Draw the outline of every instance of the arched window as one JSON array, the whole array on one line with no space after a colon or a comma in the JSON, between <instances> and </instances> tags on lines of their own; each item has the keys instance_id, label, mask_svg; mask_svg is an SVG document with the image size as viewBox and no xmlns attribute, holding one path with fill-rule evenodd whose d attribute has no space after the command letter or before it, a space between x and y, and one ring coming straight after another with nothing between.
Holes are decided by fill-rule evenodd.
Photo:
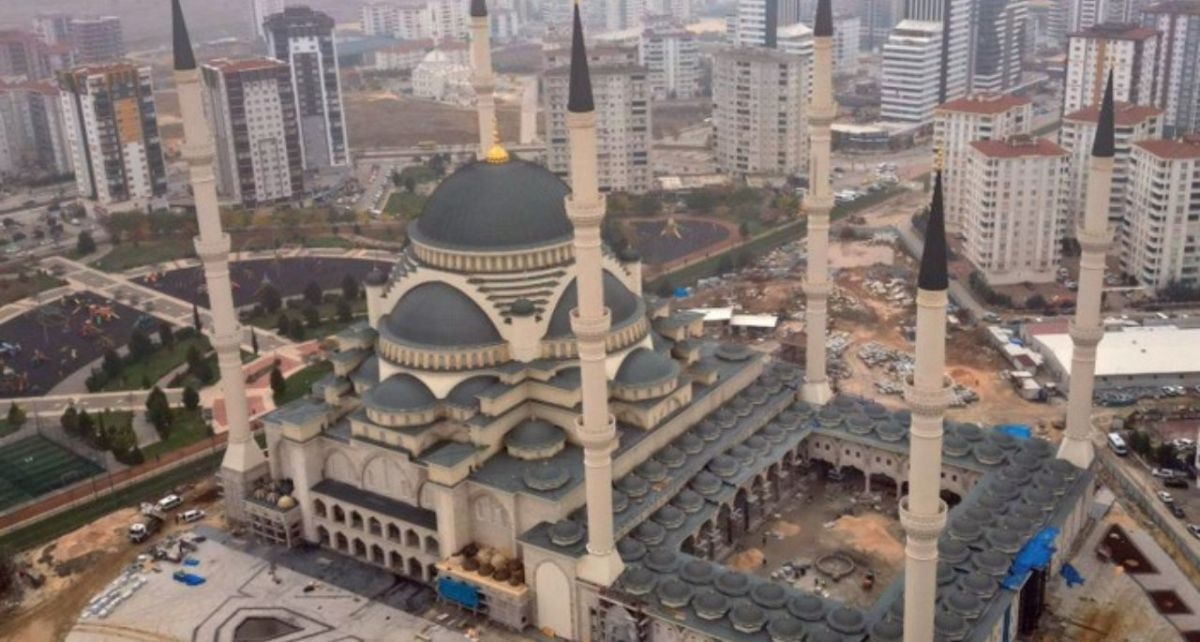
<instances>
[{"instance_id":1,"label":"arched window","mask_svg":"<svg viewBox=\"0 0 1200 642\"><path fill-rule=\"evenodd\" d=\"M434 536L430 535L425 537L425 552L437 556L439 555L439 545L437 540Z\"/></svg>"},{"instance_id":2,"label":"arched window","mask_svg":"<svg viewBox=\"0 0 1200 642\"><path fill-rule=\"evenodd\" d=\"M333 507L333 518L335 522L340 523L345 523L345 515L344 511L341 506L335 504Z\"/></svg>"}]
</instances>

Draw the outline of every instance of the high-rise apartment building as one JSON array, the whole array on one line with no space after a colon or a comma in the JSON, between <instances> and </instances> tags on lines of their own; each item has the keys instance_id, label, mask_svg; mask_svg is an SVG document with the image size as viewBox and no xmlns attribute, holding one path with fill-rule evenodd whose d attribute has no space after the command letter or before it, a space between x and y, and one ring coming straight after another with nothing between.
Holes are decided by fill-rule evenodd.
<instances>
[{"instance_id":1,"label":"high-rise apartment building","mask_svg":"<svg viewBox=\"0 0 1200 642\"><path fill-rule=\"evenodd\" d=\"M1164 112L1156 107L1117 102L1114 106L1114 142L1111 196L1109 202L1108 225L1115 232L1114 249L1119 251L1124 245L1123 237L1128 233L1125 217L1127 192L1130 180L1129 167L1132 144L1136 141L1162 137ZM1095 137L1100 110L1099 105L1093 105L1065 115L1059 135L1059 142L1067 154L1062 184L1060 223L1062 227L1061 233L1066 238L1075 238L1077 226L1082 222L1086 204L1086 194L1092 144Z\"/></svg>"},{"instance_id":2,"label":"high-rise apartment building","mask_svg":"<svg viewBox=\"0 0 1200 642\"><path fill-rule=\"evenodd\" d=\"M682 28L649 28L643 32L639 45L639 63L647 69L651 95L657 100L672 98L679 99L690 99L696 96L699 90L700 58L695 34Z\"/></svg>"},{"instance_id":3,"label":"high-rise apartment building","mask_svg":"<svg viewBox=\"0 0 1200 642\"><path fill-rule=\"evenodd\" d=\"M1067 33L1071 33L1085 31L1098 24L1105 22L1106 18L1106 0L1065 0L1067 16Z\"/></svg>"},{"instance_id":4,"label":"high-rise apartment building","mask_svg":"<svg viewBox=\"0 0 1200 642\"><path fill-rule=\"evenodd\" d=\"M268 17L264 23L271 57L289 64L297 115L300 123L301 142L305 170L348 165L349 155L334 32L334 20L329 16L305 6L295 6Z\"/></svg>"},{"instance_id":5,"label":"high-rise apartment building","mask_svg":"<svg viewBox=\"0 0 1200 642\"><path fill-rule=\"evenodd\" d=\"M650 152L652 115L648 70L638 63L637 48L611 47L592 47L587 50L597 120L598 170L600 188L604 191L642 193L651 189L653 177L649 159ZM557 175L567 178L570 162L567 131L567 109L570 81L570 49L557 49L546 52L543 80L543 107L546 118L547 167Z\"/></svg>"},{"instance_id":6,"label":"high-rise apartment building","mask_svg":"<svg viewBox=\"0 0 1200 642\"><path fill-rule=\"evenodd\" d=\"M775 47L774 39L780 28L796 24L802 20L803 11L799 0L737 0L737 12L734 20L736 34L732 41L741 46L760 46Z\"/></svg>"},{"instance_id":7,"label":"high-rise apartment building","mask_svg":"<svg viewBox=\"0 0 1200 642\"><path fill-rule=\"evenodd\" d=\"M371 2L363 5L361 9L361 24L364 32L368 35L378 35L392 37L402 40L422 40L435 38L434 17L432 6L422 2L414 2L410 0L405 2Z\"/></svg>"},{"instance_id":8,"label":"high-rise apartment building","mask_svg":"<svg viewBox=\"0 0 1200 642\"><path fill-rule=\"evenodd\" d=\"M1027 0L979 0L975 10L977 14L973 41L971 89L972 93L987 91L992 92L1009 91L1021 83L1022 62L1026 43L1026 30L1029 21Z\"/></svg>"},{"instance_id":9,"label":"high-rise apartment building","mask_svg":"<svg viewBox=\"0 0 1200 642\"><path fill-rule=\"evenodd\" d=\"M646 0L604 0L605 22L605 30L610 31L620 31L641 28L644 24L646 13Z\"/></svg>"},{"instance_id":10,"label":"high-rise apartment building","mask_svg":"<svg viewBox=\"0 0 1200 642\"><path fill-rule=\"evenodd\" d=\"M46 44L34 33L16 30L1 30L0 35L0 78L21 79L33 81L52 78L55 73L66 66L69 61L57 52L64 49L60 46L52 47Z\"/></svg>"},{"instance_id":11,"label":"high-rise apartment building","mask_svg":"<svg viewBox=\"0 0 1200 642\"><path fill-rule=\"evenodd\" d=\"M1177 140L1156 139L1133 142L1130 162L1131 172L1127 209L1129 232L1126 243L1127 248L1122 254L1124 272L1142 285L1161 290L1175 284L1193 288L1200 286L1200 135L1190 134Z\"/></svg>"},{"instance_id":12,"label":"high-rise apartment building","mask_svg":"<svg viewBox=\"0 0 1200 642\"><path fill-rule=\"evenodd\" d=\"M293 88L287 65L273 59L251 59L247 60L216 60L201 68L206 93L205 109L216 140L217 189L220 196L250 207L296 200L303 195L303 161Z\"/></svg>"},{"instance_id":13,"label":"high-rise apartment building","mask_svg":"<svg viewBox=\"0 0 1200 642\"><path fill-rule=\"evenodd\" d=\"M1166 110L1165 128L1168 133L1179 134L1190 132L1200 132L1200 0L1170 0L1148 6L1144 11L1146 23L1160 33L1160 40L1158 44L1158 68L1157 99L1153 102Z\"/></svg>"},{"instance_id":14,"label":"high-rise apartment building","mask_svg":"<svg viewBox=\"0 0 1200 642\"><path fill-rule=\"evenodd\" d=\"M261 40L266 40L266 35L264 25L268 17L275 14L283 12L286 6L286 0L250 0L251 4L251 16L253 33Z\"/></svg>"},{"instance_id":15,"label":"high-rise apartment building","mask_svg":"<svg viewBox=\"0 0 1200 642\"><path fill-rule=\"evenodd\" d=\"M33 20L33 27L36 34L44 43L51 46L58 45L71 46L71 22L72 18L69 14L61 13L48 13L38 13Z\"/></svg>"},{"instance_id":16,"label":"high-rise apartment building","mask_svg":"<svg viewBox=\"0 0 1200 642\"><path fill-rule=\"evenodd\" d=\"M977 94L941 104L935 111L932 147L943 155L944 209L947 229L953 232L960 231L969 209L975 204L967 199L968 157L972 142L982 140L1004 140L1017 135L1028 133L1032 124L1032 102L1027 98L1006 94Z\"/></svg>"},{"instance_id":17,"label":"high-rise apartment building","mask_svg":"<svg viewBox=\"0 0 1200 642\"><path fill-rule=\"evenodd\" d=\"M71 20L70 32L75 54L75 63L81 65L91 65L116 61L124 57L126 53L120 19L114 16L100 16L98 17L78 17Z\"/></svg>"},{"instance_id":18,"label":"high-rise apartment building","mask_svg":"<svg viewBox=\"0 0 1200 642\"><path fill-rule=\"evenodd\" d=\"M1065 154L1059 146L1051 141L1022 135L1002 140L973 141L967 153L966 199L973 205L965 210L963 231L965 255L989 285L1054 282L1060 249L1057 216L1061 167Z\"/></svg>"},{"instance_id":19,"label":"high-rise apartment building","mask_svg":"<svg viewBox=\"0 0 1200 642\"><path fill-rule=\"evenodd\" d=\"M937 104L963 96L969 91L971 79L973 46L973 32L975 21L976 4L974 0L906 0L905 20L939 23L941 30L939 65L937 76L938 89Z\"/></svg>"},{"instance_id":20,"label":"high-rise apartment building","mask_svg":"<svg viewBox=\"0 0 1200 642\"><path fill-rule=\"evenodd\" d=\"M931 124L936 106L944 101L940 100L943 52L942 41L943 30L940 22L904 20L895 27L882 49L881 116L882 120L921 126Z\"/></svg>"},{"instance_id":21,"label":"high-rise apartment building","mask_svg":"<svg viewBox=\"0 0 1200 642\"><path fill-rule=\"evenodd\" d=\"M60 93L54 83L26 81L13 84L0 83L0 145L0 175L68 174L72 168L71 154L67 145Z\"/></svg>"},{"instance_id":22,"label":"high-rise apartment building","mask_svg":"<svg viewBox=\"0 0 1200 642\"><path fill-rule=\"evenodd\" d=\"M878 51L886 41L895 25L899 23L904 17L904 0L860 0L860 14L862 18L862 35L861 42L864 50L871 51Z\"/></svg>"},{"instance_id":23,"label":"high-rise apartment building","mask_svg":"<svg viewBox=\"0 0 1200 642\"><path fill-rule=\"evenodd\" d=\"M90 204L101 206L110 211L114 209L140 209L167 192L167 183L157 119L150 67L139 67L129 63L115 63L110 65L81 67L59 74L63 115L79 196Z\"/></svg>"},{"instance_id":24,"label":"high-rise apartment building","mask_svg":"<svg viewBox=\"0 0 1200 642\"><path fill-rule=\"evenodd\" d=\"M1156 30L1131 24L1117 23L1102 23L1085 30L1070 34L1069 39L1063 113L1070 113L1090 105L1098 104L1102 97L1108 72L1112 70L1114 77L1114 97L1119 101L1137 104L1154 104L1156 99L1155 85L1157 77L1157 68L1159 35Z\"/></svg>"},{"instance_id":25,"label":"high-rise apartment building","mask_svg":"<svg viewBox=\"0 0 1200 642\"><path fill-rule=\"evenodd\" d=\"M765 47L726 47L716 50L713 59L713 132L716 163L720 171L737 177L758 176L777 177L803 175L807 169L808 149L806 113L811 57Z\"/></svg>"},{"instance_id":26,"label":"high-rise apartment building","mask_svg":"<svg viewBox=\"0 0 1200 642\"><path fill-rule=\"evenodd\" d=\"M862 21L858 16L849 15L834 18L833 55L834 69L837 74L851 75L857 72L858 65L858 59L861 49L861 29Z\"/></svg>"}]
</instances>

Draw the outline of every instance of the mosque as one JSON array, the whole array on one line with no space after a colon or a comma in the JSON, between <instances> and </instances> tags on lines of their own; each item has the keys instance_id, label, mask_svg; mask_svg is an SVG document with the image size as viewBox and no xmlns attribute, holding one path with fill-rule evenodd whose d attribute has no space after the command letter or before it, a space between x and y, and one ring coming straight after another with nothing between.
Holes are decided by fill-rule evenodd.
<instances>
[{"instance_id":1,"label":"mosque","mask_svg":"<svg viewBox=\"0 0 1200 642\"><path fill-rule=\"evenodd\" d=\"M332 373L306 396L267 415L265 454L250 440L248 424L231 412L230 447L222 468L228 515L263 537L288 545L311 543L435 587L440 599L484 615L501 626L575 640L606 642L662 641L1009 640L1034 628L1065 555L1086 523L1094 482L1087 431L1074 416L1060 452L1050 442L945 419L946 250L939 175L918 283L917 362L905 412L893 412L870 400L831 395L823 375L828 226L832 198L826 180L814 180L809 202L809 346L805 370L741 346L707 340L700 319L642 291L640 257L606 249L600 237L605 201L597 189L595 120L582 26L575 8L569 113L571 185L539 165L511 157L495 139L487 10L482 0L471 4L473 84L479 96L480 159L455 171L432 194L389 273L371 272L365 284L370 322L337 334ZM907 536L905 574L864 610L721 565L740 535L758 527L792 495L802 474L818 462L901 488L898 510ZM212 292L221 288L220 230L211 183L211 136L202 120L190 42L175 0L176 66L201 233L198 243ZM829 172L829 125L833 117L830 0L819 1L815 28L812 171L818 179ZM237 396L236 339L216 343L227 397ZM214 335L237 337L237 323L219 295L214 297ZM1104 176L1103 136L1112 137L1111 101L1099 129L1094 175ZM943 490L963 498L952 510L941 498ZM1078 335L1091 327L1082 300Z\"/></svg>"}]
</instances>

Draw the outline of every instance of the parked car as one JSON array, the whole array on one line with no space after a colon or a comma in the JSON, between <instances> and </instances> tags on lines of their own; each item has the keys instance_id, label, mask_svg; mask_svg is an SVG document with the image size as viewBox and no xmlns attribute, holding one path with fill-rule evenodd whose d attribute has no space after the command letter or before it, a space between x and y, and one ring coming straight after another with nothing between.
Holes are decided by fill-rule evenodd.
<instances>
[{"instance_id":1,"label":"parked car","mask_svg":"<svg viewBox=\"0 0 1200 642\"><path fill-rule=\"evenodd\" d=\"M1187 529L1192 535L1198 539L1200 539L1200 524L1192 523L1187 524Z\"/></svg>"},{"instance_id":2,"label":"parked car","mask_svg":"<svg viewBox=\"0 0 1200 642\"><path fill-rule=\"evenodd\" d=\"M205 511L198 509L190 509L183 512L180 517L183 522L189 523L201 520L205 517Z\"/></svg>"},{"instance_id":3,"label":"parked car","mask_svg":"<svg viewBox=\"0 0 1200 642\"><path fill-rule=\"evenodd\" d=\"M1181 519L1185 518L1185 512L1181 507L1176 504L1172 503L1169 508L1172 514L1177 518Z\"/></svg>"},{"instance_id":4,"label":"parked car","mask_svg":"<svg viewBox=\"0 0 1200 642\"><path fill-rule=\"evenodd\" d=\"M1152 469L1151 474L1155 477L1163 479L1167 479L1175 477L1177 472L1172 469L1157 467Z\"/></svg>"},{"instance_id":5,"label":"parked car","mask_svg":"<svg viewBox=\"0 0 1200 642\"><path fill-rule=\"evenodd\" d=\"M183 502L182 498L176 494L170 494L159 500L156 507L161 511L166 511L180 506Z\"/></svg>"},{"instance_id":6,"label":"parked car","mask_svg":"<svg viewBox=\"0 0 1200 642\"><path fill-rule=\"evenodd\" d=\"M1184 477L1176 476L1165 478L1161 481L1165 487L1185 489L1189 488L1188 480Z\"/></svg>"},{"instance_id":7,"label":"parked car","mask_svg":"<svg viewBox=\"0 0 1200 642\"><path fill-rule=\"evenodd\" d=\"M1171 505L1174 503L1173 496L1169 492L1165 491L1158 491L1157 496L1164 504Z\"/></svg>"}]
</instances>

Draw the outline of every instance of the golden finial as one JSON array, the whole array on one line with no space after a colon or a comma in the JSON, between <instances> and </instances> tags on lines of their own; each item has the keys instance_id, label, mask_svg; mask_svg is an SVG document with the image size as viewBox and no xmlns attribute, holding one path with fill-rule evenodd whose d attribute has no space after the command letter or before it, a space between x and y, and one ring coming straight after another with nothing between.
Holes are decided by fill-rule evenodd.
<instances>
[{"instance_id":1,"label":"golden finial","mask_svg":"<svg viewBox=\"0 0 1200 642\"><path fill-rule=\"evenodd\" d=\"M935 148L934 171L940 171L944 169L944 151L941 147Z\"/></svg>"},{"instance_id":2,"label":"golden finial","mask_svg":"<svg viewBox=\"0 0 1200 642\"><path fill-rule=\"evenodd\" d=\"M505 148L501 145L498 119L493 116L492 131L493 143L485 158L486 162L494 164L502 164L508 162L510 159L509 155Z\"/></svg>"}]
</instances>

